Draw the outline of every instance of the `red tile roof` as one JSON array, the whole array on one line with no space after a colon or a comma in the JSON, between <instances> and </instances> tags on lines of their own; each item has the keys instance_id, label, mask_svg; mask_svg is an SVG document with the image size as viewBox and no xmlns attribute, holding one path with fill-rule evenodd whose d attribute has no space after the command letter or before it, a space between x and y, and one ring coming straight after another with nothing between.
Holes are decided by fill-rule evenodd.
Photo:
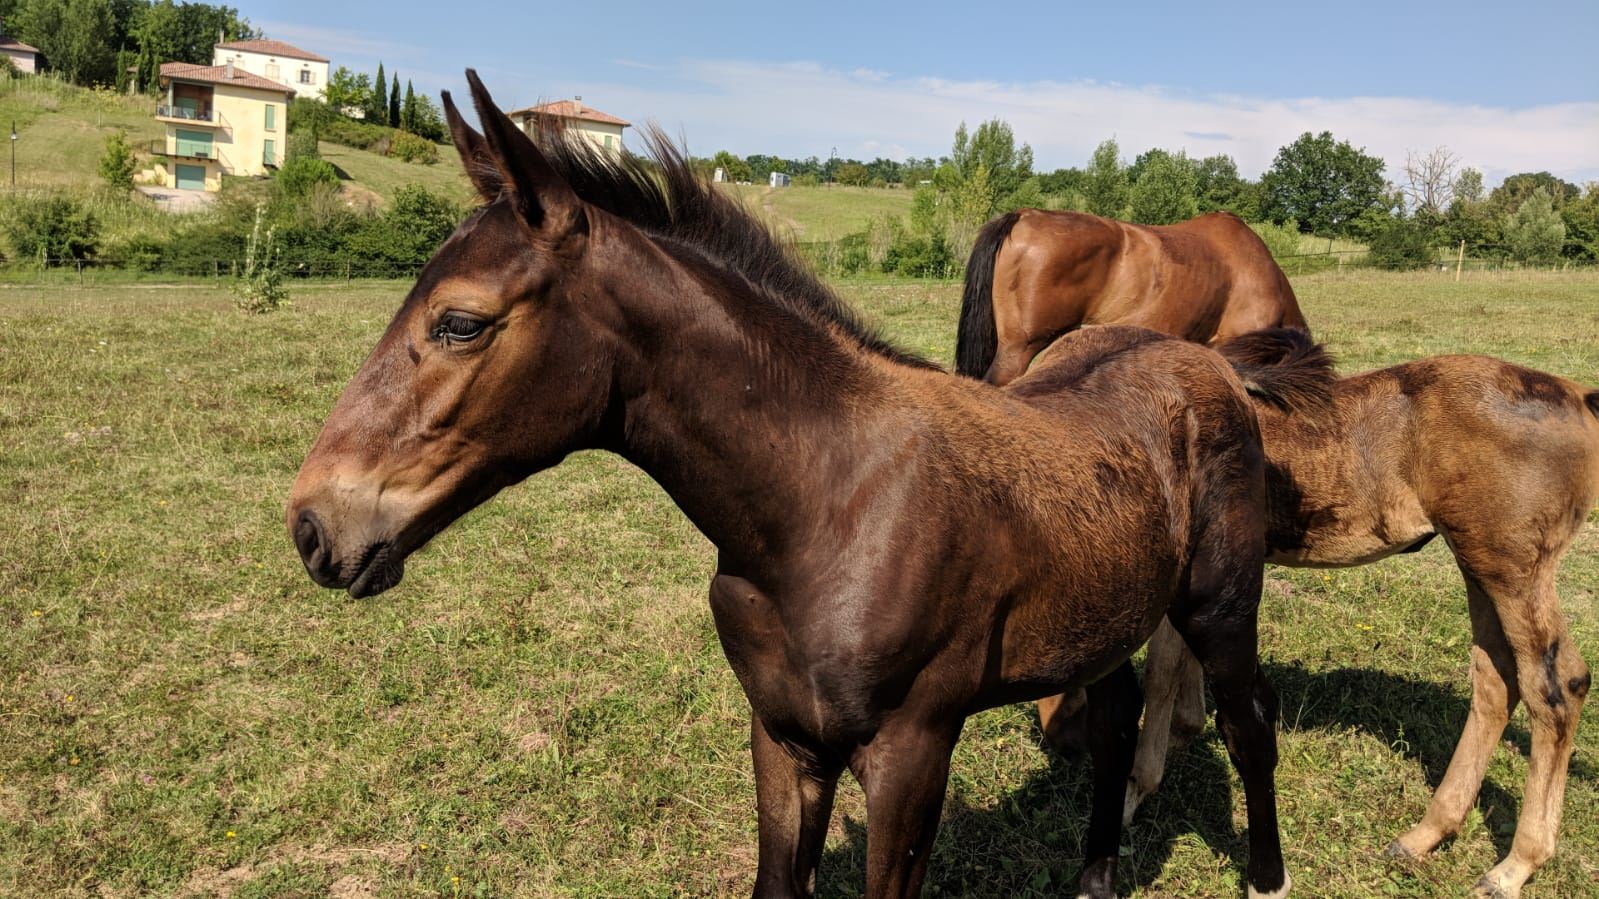
<instances>
[{"instance_id":1,"label":"red tile roof","mask_svg":"<svg viewBox=\"0 0 1599 899\"><path fill-rule=\"evenodd\" d=\"M524 118L532 116L550 116L558 118L568 118L629 127L630 123L617 117L586 106L575 100L562 100L511 111L508 115L514 118Z\"/></svg>"},{"instance_id":2,"label":"red tile roof","mask_svg":"<svg viewBox=\"0 0 1599 899\"><path fill-rule=\"evenodd\" d=\"M7 36L0 36L0 49L35 53L36 54L40 52L37 48L26 44Z\"/></svg>"},{"instance_id":3,"label":"red tile roof","mask_svg":"<svg viewBox=\"0 0 1599 899\"><path fill-rule=\"evenodd\" d=\"M242 40L216 44L215 48L234 50L320 62L331 62L327 58L300 49L284 42L270 39L259 39L257 40Z\"/></svg>"},{"instance_id":4,"label":"red tile roof","mask_svg":"<svg viewBox=\"0 0 1599 899\"><path fill-rule=\"evenodd\" d=\"M164 81L170 78L186 81L230 85L293 95L294 90L278 82L246 72L240 66L207 66L176 62L166 62L160 66L160 77ZM232 78L228 77L231 68Z\"/></svg>"}]
</instances>

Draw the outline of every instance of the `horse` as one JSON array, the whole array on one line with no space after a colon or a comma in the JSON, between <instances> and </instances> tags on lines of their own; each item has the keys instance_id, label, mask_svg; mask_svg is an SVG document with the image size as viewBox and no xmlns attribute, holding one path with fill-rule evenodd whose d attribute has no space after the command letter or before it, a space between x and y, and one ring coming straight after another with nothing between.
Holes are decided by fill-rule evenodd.
<instances>
[{"instance_id":1,"label":"horse","mask_svg":"<svg viewBox=\"0 0 1599 899\"><path fill-rule=\"evenodd\" d=\"M1556 569L1599 497L1599 393L1554 376L1484 356L1438 356L1343 378L1334 384L1330 414L1256 401L1267 457L1268 561L1289 567L1350 567L1417 550L1439 535L1444 538L1464 579L1473 633L1470 712L1450 763L1421 821L1387 847L1393 857L1422 858L1461 828L1482 782L1491 755L1518 701L1527 705L1533 745L1523 803L1510 851L1474 887L1481 896L1510 899L1555 853L1567 769L1591 675L1568 631L1555 587ZM1204 702L1195 664L1174 632L1162 626L1150 642L1145 671L1146 711L1124 809L1125 821L1158 785L1171 747L1193 738L1204 725ZM1045 738L1060 751L1074 749L1080 741L1080 696L1041 701ZM1250 335L1217 347L1221 354L1252 369L1294 356L1299 349Z\"/></svg>"},{"instance_id":2,"label":"horse","mask_svg":"<svg viewBox=\"0 0 1599 899\"><path fill-rule=\"evenodd\" d=\"M1196 342L1222 341L1248 332L1279 327L1306 329L1294 292L1262 240L1237 215L1214 212L1168 226L1144 226L1082 213L1026 209L997 217L981 229L968 261L958 330L956 370L1001 385L1021 375L1030 360L1059 335L1087 324L1133 324Z\"/></svg>"},{"instance_id":3,"label":"horse","mask_svg":"<svg viewBox=\"0 0 1599 899\"><path fill-rule=\"evenodd\" d=\"M1089 692L1095 778L1080 895L1113 897L1123 797L1141 702L1130 658L1165 616L1189 644L1205 670L1247 799L1249 895L1287 895L1274 789L1276 699L1257 662L1256 614L1265 553L1264 458L1247 393L1227 362L1210 350L1137 328L1099 329L1063 343L1033 373L1004 391L955 376L880 339L751 214L707 183L658 129L647 137L653 159L608 153L557 135L534 140L513 126L471 69L467 74L483 133L468 126L447 94L442 98L453 139L483 202L431 257L378 343L338 399L296 477L286 508L287 529L313 582L358 597L377 595L401 582L407 557L465 512L581 448L611 450L649 474L719 551L708 599L722 648L750 704L758 834L755 895L806 895L813 889L838 778L847 767L864 788L868 818L866 894L876 897L918 894L941 813L953 747L969 714L1082 686Z\"/></svg>"}]
</instances>

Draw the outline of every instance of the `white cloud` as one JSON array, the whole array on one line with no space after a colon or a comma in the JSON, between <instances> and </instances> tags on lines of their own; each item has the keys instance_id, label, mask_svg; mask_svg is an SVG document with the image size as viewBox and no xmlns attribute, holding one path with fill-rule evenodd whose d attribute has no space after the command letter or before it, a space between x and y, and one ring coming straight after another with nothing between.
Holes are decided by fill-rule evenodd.
<instances>
[{"instance_id":1,"label":"white cloud","mask_svg":"<svg viewBox=\"0 0 1599 899\"><path fill-rule=\"evenodd\" d=\"M929 76L908 77L870 70L837 71L809 62L767 63L729 60L687 60L666 67L665 77L652 84L573 82L548 86L552 95L580 92L597 106L636 122L654 119L672 133L685 132L695 153L726 148L744 154L759 152L826 157L834 146L842 156L868 156L891 149L917 155L945 154L956 124L1000 116L1013 126L1019 138L1032 144L1040 168L1084 164L1097 142L1114 135L1129 156L1155 145L1198 155L1226 152L1234 156L1244 174L1259 175L1279 148L1303 132L1327 130L1389 161L1388 177L1395 177L1407 151L1446 145L1467 164L1482 169L1490 183L1516 171L1548 170L1572 180L1599 179L1599 102L1559 103L1511 109L1396 97L1268 99L1086 81L1058 82L959 81Z\"/></svg>"}]
</instances>

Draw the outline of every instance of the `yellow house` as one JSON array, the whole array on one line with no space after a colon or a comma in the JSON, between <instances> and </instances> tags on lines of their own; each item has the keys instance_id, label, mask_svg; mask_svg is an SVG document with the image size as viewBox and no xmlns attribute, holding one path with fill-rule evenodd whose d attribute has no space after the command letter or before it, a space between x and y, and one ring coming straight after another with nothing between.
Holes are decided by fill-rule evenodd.
<instances>
[{"instance_id":1,"label":"yellow house","mask_svg":"<svg viewBox=\"0 0 1599 899\"><path fill-rule=\"evenodd\" d=\"M154 177L169 188L219 190L223 175L261 176L282 163L287 133L287 103L295 92L283 84L246 72L232 65L205 66L182 63L163 63L160 72L160 83L167 95L156 109L155 118L166 124L166 135L150 148L156 158Z\"/></svg>"},{"instance_id":2,"label":"yellow house","mask_svg":"<svg viewBox=\"0 0 1599 899\"><path fill-rule=\"evenodd\" d=\"M631 125L627 121L584 105L580 95L572 100L562 100L510 111L507 115L530 135L535 135L545 118L552 119L569 134L579 134L601 147L619 152L622 148L623 130Z\"/></svg>"}]
</instances>

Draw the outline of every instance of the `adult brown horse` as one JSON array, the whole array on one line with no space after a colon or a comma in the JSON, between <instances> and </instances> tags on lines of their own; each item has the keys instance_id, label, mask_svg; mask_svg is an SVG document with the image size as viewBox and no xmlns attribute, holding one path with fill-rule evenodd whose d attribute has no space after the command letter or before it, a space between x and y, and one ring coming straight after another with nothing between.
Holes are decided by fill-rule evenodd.
<instances>
[{"instance_id":1,"label":"adult brown horse","mask_svg":"<svg viewBox=\"0 0 1599 899\"><path fill-rule=\"evenodd\" d=\"M1129 324L1198 342L1223 340L1249 332L1275 327L1306 328L1290 284L1260 238L1241 219L1229 213L1211 213L1169 226L1144 226L1082 213L1027 209L997 217L982 228L968 261L958 332L956 368L961 373L1002 385L1019 376L1033 358L1058 335L1088 324Z\"/></svg>"},{"instance_id":2,"label":"adult brown horse","mask_svg":"<svg viewBox=\"0 0 1599 899\"><path fill-rule=\"evenodd\" d=\"M473 131L444 96L453 138L484 201L432 257L377 346L342 394L297 477L287 509L288 526L312 579L360 598L398 584L406 557L471 507L581 448L611 449L648 472L720 551L709 600L723 648L750 702L759 832L758 895L807 894L823 847L836 780L847 766L864 787L869 820L866 891L876 897L918 893L939 818L953 747L968 714L1088 684L1096 775L1081 894L1111 897L1139 697L1129 658L1166 615L1201 658L1248 802L1250 895L1287 893L1274 804L1275 697L1257 667L1255 619L1264 561L1263 462L1250 402L1235 374L1216 353L1138 329L1095 329L1067 341L1006 392L957 377L886 346L736 203L709 187L657 132L652 163L556 139L542 150L510 122L468 71L484 134Z\"/></svg>"},{"instance_id":3,"label":"adult brown horse","mask_svg":"<svg viewBox=\"0 0 1599 899\"><path fill-rule=\"evenodd\" d=\"M1348 567L1415 550L1442 534L1464 578L1472 628L1470 712L1452 760L1421 822L1389 846L1395 856L1424 857L1461 827L1480 788L1490 757L1516 705L1526 704L1533 739L1524 801L1509 854L1476 884L1480 895L1508 899L1555 853L1566 775L1591 675L1568 631L1555 587L1556 569L1599 497L1599 393L1560 378L1482 356L1440 356L1344 378L1335 383L1330 413L1287 412L1266 401L1258 404L1268 468L1269 561L1287 566ZM1128 817L1160 781L1170 746L1198 733L1205 713L1197 669L1175 634L1163 626L1150 644L1144 683L1148 700L1125 810ZM1301 348L1251 335L1218 348L1253 371ZM1073 702L1051 699L1039 704L1047 738L1062 749L1074 745Z\"/></svg>"}]
</instances>

